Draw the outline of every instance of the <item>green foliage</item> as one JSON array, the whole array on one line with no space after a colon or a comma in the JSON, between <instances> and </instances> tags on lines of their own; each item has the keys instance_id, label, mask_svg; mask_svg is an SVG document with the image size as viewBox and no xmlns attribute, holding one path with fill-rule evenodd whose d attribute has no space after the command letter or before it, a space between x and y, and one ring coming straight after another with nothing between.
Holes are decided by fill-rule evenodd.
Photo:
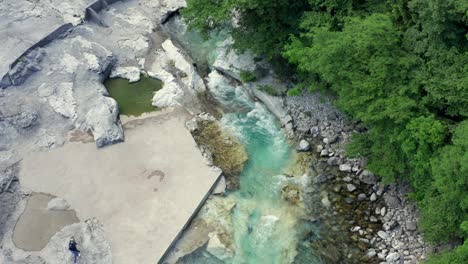
<instances>
[{"instance_id":1,"label":"green foliage","mask_svg":"<svg viewBox=\"0 0 468 264\"><path fill-rule=\"evenodd\" d=\"M290 96L298 96L302 94L302 90L301 87L295 87L287 91L287 95Z\"/></svg>"},{"instance_id":2,"label":"green foliage","mask_svg":"<svg viewBox=\"0 0 468 264\"><path fill-rule=\"evenodd\" d=\"M245 83L254 81L256 80L256 76L253 72L245 71L242 70L240 73L240 77L242 81L243 82Z\"/></svg>"},{"instance_id":3,"label":"green foliage","mask_svg":"<svg viewBox=\"0 0 468 264\"><path fill-rule=\"evenodd\" d=\"M462 229L462 223L468 220L468 196L467 192L468 188L468 121L464 121L457 126L454 132L451 145L448 145L440 149L435 157L431 160L432 174L434 178L431 191L427 193L422 205L423 212L421 225L428 239L435 242L444 241L449 241L456 234L463 237L468 238L466 231Z\"/></svg>"},{"instance_id":4,"label":"green foliage","mask_svg":"<svg viewBox=\"0 0 468 264\"><path fill-rule=\"evenodd\" d=\"M464 244L458 247L452 251L448 251L441 254L432 256L426 263L429 264L465 264L468 258L468 242L465 242Z\"/></svg>"}]
</instances>

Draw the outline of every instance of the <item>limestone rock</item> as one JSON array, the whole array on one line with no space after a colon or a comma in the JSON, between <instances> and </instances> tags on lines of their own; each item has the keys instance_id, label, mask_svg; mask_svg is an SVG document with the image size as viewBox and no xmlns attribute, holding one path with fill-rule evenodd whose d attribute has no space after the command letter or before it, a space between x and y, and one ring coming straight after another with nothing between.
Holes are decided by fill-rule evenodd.
<instances>
[{"instance_id":1,"label":"limestone rock","mask_svg":"<svg viewBox=\"0 0 468 264\"><path fill-rule=\"evenodd\" d=\"M298 151L303 151L303 152L311 150L310 149L310 143L304 139L300 141L299 144L296 149Z\"/></svg>"},{"instance_id":2,"label":"limestone rock","mask_svg":"<svg viewBox=\"0 0 468 264\"><path fill-rule=\"evenodd\" d=\"M323 149L322 151L321 149L320 156L325 157L329 155L328 150L327 149Z\"/></svg>"},{"instance_id":3,"label":"limestone rock","mask_svg":"<svg viewBox=\"0 0 468 264\"><path fill-rule=\"evenodd\" d=\"M65 199L57 197L53 199L49 201L49 202L47 205L47 209L50 210L68 210L70 207L70 205Z\"/></svg>"},{"instance_id":4,"label":"limestone rock","mask_svg":"<svg viewBox=\"0 0 468 264\"><path fill-rule=\"evenodd\" d=\"M52 86L50 85L42 84L38 89L39 96L44 97L48 102L54 111L64 117L75 119L77 114L76 109L77 103L73 95L73 82L63 82Z\"/></svg>"},{"instance_id":5,"label":"limestone rock","mask_svg":"<svg viewBox=\"0 0 468 264\"><path fill-rule=\"evenodd\" d=\"M393 209L398 207L399 206L401 201L400 200L398 197L387 193L385 193L383 197L385 201L385 202L389 208Z\"/></svg>"},{"instance_id":6,"label":"limestone rock","mask_svg":"<svg viewBox=\"0 0 468 264\"><path fill-rule=\"evenodd\" d=\"M377 235L381 238L385 240L389 239L389 237L388 233L387 233L384 231L381 230L377 232Z\"/></svg>"},{"instance_id":7,"label":"limestone rock","mask_svg":"<svg viewBox=\"0 0 468 264\"><path fill-rule=\"evenodd\" d=\"M217 53L218 55L213 65L216 69L240 81L241 81L240 75L241 71L255 72L256 68L256 64L253 59L254 57L252 52L248 51L242 54L237 54L231 47L233 42L232 38L227 38L218 49Z\"/></svg>"},{"instance_id":8,"label":"limestone rock","mask_svg":"<svg viewBox=\"0 0 468 264\"><path fill-rule=\"evenodd\" d=\"M206 88L202 79L198 74L196 69L192 62L173 43L170 39L168 39L162 43L162 49L156 50L156 57L150 71L148 71L148 75L154 78L160 79L163 83L163 87L155 93L152 102L153 105L161 108L175 106L183 104L186 108L195 108L198 101L197 94L206 90ZM199 112L195 111L191 110L191 112Z\"/></svg>"},{"instance_id":9,"label":"limestone rock","mask_svg":"<svg viewBox=\"0 0 468 264\"><path fill-rule=\"evenodd\" d=\"M398 252L394 252L389 254L386 256L386 261L388 262L393 263L399 260L400 258L400 256Z\"/></svg>"},{"instance_id":10,"label":"limestone rock","mask_svg":"<svg viewBox=\"0 0 468 264\"><path fill-rule=\"evenodd\" d=\"M107 97L101 97L101 104L96 105L87 112L86 119L85 130L91 130L92 133L97 146L101 147L118 142L124 141L123 129L118 118L118 107L116 102L114 99Z\"/></svg>"},{"instance_id":11,"label":"limestone rock","mask_svg":"<svg viewBox=\"0 0 468 264\"><path fill-rule=\"evenodd\" d=\"M330 135L330 136L324 138L323 141L326 144L331 144L335 143L338 139L338 136L334 135Z\"/></svg>"},{"instance_id":12,"label":"limestone rock","mask_svg":"<svg viewBox=\"0 0 468 264\"><path fill-rule=\"evenodd\" d=\"M339 165L340 161L341 160L337 157L331 157L327 160L327 164L331 166L334 166Z\"/></svg>"},{"instance_id":13,"label":"limestone rock","mask_svg":"<svg viewBox=\"0 0 468 264\"><path fill-rule=\"evenodd\" d=\"M357 188L355 185L351 184L347 184L347 188L349 192L352 192L356 190Z\"/></svg>"},{"instance_id":14,"label":"limestone rock","mask_svg":"<svg viewBox=\"0 0 468 264\"><path fill-rule=\"evenodd\" d=\"M340 165L339 166L339 170L343 172L351 172L352 168L350 164L342 164Z\"/></svg>"},{"instance_id":15,"label":"limestone rock","mask_svg":"<svg viewBox=\"0 0 468 264\"><path fill-rule=\"evenodd\" d=\"M45 51L40 48L36 48L17 61L17 63L12 66L8 73L10 81L12 85L19 85L23 84L28 77L32 74L42 69L40 64L43 59L45 55Z\"/></svg>"},{"instance_id":16,"label":"limestone rock","mask_svg":"<svg viewBox=\"0 0 468 264\"><path fill-rule=\"evenodd\" d=\"M128 79L130 83L134 82L138 82L140 79L140 69L137 67L118 67L112 71L110 75L110 78L121 78Z\"/></svg>"},{"instance_id":17,"label":"limestone rock","mask_svg":"<svg viewBox=\"0 0 468 264\"><path fill-rule=\"evenodd\" d=\"M219 235L215 232L211 232L210 234L209 232L209 240L206 249L208 252L217 258L224 261L232 258L234 254L233 254L232 250L228 249L226 245L219 239Z\"/></svg>"}]
</instances>

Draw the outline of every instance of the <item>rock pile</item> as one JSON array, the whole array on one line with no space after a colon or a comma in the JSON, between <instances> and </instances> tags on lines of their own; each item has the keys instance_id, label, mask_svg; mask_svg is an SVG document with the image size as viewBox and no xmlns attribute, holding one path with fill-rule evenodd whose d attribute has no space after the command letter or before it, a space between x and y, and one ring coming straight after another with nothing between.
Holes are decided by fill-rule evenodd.
<instances>
[{"instance_id":1,"label":"rock pile","mask_svg":"<svg viewBox=\"0 0 468 264\"><path fill-rule=\"evenodd\" d=\"M333 215L345 215L350 236L364 255L360 260L369 263L415 263L426 258L426 254L431 250L424 242L417 228L418 211L415 205L406 200L403 186L395 185L387 186L380 182L379 177L365 169L365 160L351 159L345 156L344 148L352 133L358 133L363 131L362 126L349 123L344 116L332 106L330 99L324 98L317 94L309 94L301 96L286 98L286 104L295 126L295 135L301 139L297 151L307 151L306 142L311 143L310 150L316 152L317 160L312 166L318 173L314 180L316 184L321 185L321 202L324 207L332 209Z\"/></svg>"}]
</instances>

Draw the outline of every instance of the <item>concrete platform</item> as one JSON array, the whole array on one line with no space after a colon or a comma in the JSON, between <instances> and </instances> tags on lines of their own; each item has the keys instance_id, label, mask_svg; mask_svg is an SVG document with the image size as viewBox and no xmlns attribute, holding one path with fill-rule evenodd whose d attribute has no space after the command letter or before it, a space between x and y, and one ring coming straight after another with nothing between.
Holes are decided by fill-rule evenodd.
<instances>
[{"instance_id":1,"label":"concrete platform","mask_svg":"<svg viewBox=\"0 0 468 264\"><path fill-rule=\"evenodd\" d=\"M115 264L142 263L156 263L179 234L219 177L220 172L212 170L205 162L190 133L185 127L185 122L190 116L182 110L174 110L169 112L162 112L152 117L128 121L124 124L125 142L98 150L93 143L74 142L68 143L63 147L45 152L31 153L23 159L20 174L20 181L23 187L33 191L47 193L66 199L81 221L95 216L103 224L112 250Z\"/></svg>"}]
</instances>

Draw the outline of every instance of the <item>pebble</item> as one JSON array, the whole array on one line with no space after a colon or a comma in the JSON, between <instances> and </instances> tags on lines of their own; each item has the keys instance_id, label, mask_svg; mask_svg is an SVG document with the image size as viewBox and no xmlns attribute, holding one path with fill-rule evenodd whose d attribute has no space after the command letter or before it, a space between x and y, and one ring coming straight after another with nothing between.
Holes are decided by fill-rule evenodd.
<instances>
[{"instance_id":1,"label":"pebble","mask_svg":"<svg viewBox=\"0 0 468 264\"><path fill-rule=\"evenodd\" d=\"M346 185L349 192L352 192L356 190L358 188L354 185L352 184L348 184Z\"/></svg>"},{"instance_id":2,"label":"pebble","mask_svg":"<svg viewBox=\"0 0 468 264\"><path fill-rule=\"evenodd\" d=\"M386 214L386 207L382 207L380 211L381 216L384 217Z\"/></svg>"},{"instance_id":3,"label":"pebble","mask_svg":"<svg viewBox=\"0 0 468 264\"><path fill-rule=\"evenodd\" d=\"M371 258L375 257L377 253L376 252L374 249L370 249L367 253L367 255L366 253L367 257Z\"/></svg>"},{"instance_id":4,"label":"pebble","mask_svg":"<svg viewBox=\"0 0 468 264\"><path fill-rule=\"evenodd\" d=\"M389 237L389 235L384 231L381 230L377 232L377 235L381 238L385 240L387 240Z\"/></svg>"},{"instance_id":5,"label":"pebble","mask_svg":"<svg viewBox=\"0 0 468 264\"><path fill-rule=\"evenodd\" d=\"M386 261L389 262L395 262L400 259L400 257L399 253L395 252L393 252L386 256Z\"/></svg>"},{"instance_id":6,"label":"pebble","mask_svg":"<svg viewBox=\"0 0 468 264\"><path fill-rule=\"evenodd\" d=\"M343 181L346 182L350 182L353 180L348 176L347 175L344 179L343 177Z\"/></svg>"},{"instance_id":7,"label":"pebble","mask_svg":"<svg viewBox=\"0 0 468 264\"><path fill-rule=\"evenodd\" d=\"M339 170L343 172L351 172L352 168L350 164L342 164L340 165L339 166Z\"/></svg>"},{"instance_id":8,"label":"pebble","mask_svg":"<svg viewBox=\"0 0 468 264\"><path fill-rule=\"evenodd\" d=\"M377 200L377 195L374 193L372 193L370 197L370 201L373 202Z\"/></svg>"},{"instance_id":9,"label":"pebble","mask_svg":"<svg viewBox=\"0 0 468 264\"><path fill-rule=\"evenodd\" d=\"M365 194L364 193L360 193L358 196L358 200L361 201L365 200L367 198Z\"/></svg>"},{"instance_id":10,"label":"pebble","mask_svg":"<svg viewBox=\"0 0 468 264\"><path fill-rule=\"evenodd\" d=\"M331 157L327 160L327 164L331 166L335 166L339 164L340 160L338 157ZM328 151L327 152L328 154Z\"/></svg>"},{"instance_id":11,"label":"pebble","mask_svg":"<svg viewBox=\"0 0 468 264\"><path fill-rule=\"evenodd\" d=\"M329 152L328 154L328 150L324 149L320 152L320 154L322 157L327 156L328 156Z\"/></svg>"}]
</instances>

